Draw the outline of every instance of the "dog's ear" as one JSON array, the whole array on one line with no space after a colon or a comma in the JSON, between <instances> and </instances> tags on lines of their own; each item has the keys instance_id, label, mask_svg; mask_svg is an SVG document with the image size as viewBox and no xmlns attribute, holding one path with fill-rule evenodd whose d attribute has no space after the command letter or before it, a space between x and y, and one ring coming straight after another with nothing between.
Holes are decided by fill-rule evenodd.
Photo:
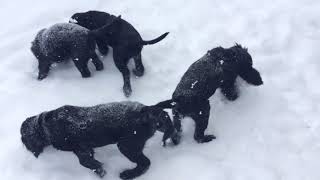
<instances>
[{"instance_id":1,"label":"dog's ear","mask_svg":"<svg viewBox=\"0 0 320 180\"><path fill-rule=\"evenodd\" d=\"M168 118L163 122L164 130L165 128L162 140L163 144L163 146L166 146L166 140L172 137L176 132L172 122L170 118Z\"/></svg>"},{"instance_id":2,"label":"dog's ear","mask_svg":"<svg viewBox=\"0 0 320 180\"><path fill-rule=\"evenodd\" d=\"M33 153L33 155L37 158L43 151L44 147L48 144L45 140L41 135L39 129L40 128L38 123L40 116L35 116L28 118L23 122L20 130L21 134L21 139L23 143L29 151Z\"/></svg>"},{"instance_id":3,"label":"dog's ear","mask_svg":"<svg viewBox=\"0 0 320 180\"><path fill-rule=\"evenodd\" d=\"M252 67L248 70L242 71L239 73L240 77L246 81L248 83L253 85L258 86L263 84L262 77L261 79L260 73L254 68Z\"/></svg>"},{"instance_id":4,"label":"dog's ear","mask_svg":"<svg viewBox=\"0 0 320 180\"><path fill-rule=\"evenodd\" d=\"M109 27L117 25L121 24L119 23L121 19L121 15L120 15L116 17L106 26L111 26Z\"/></svg>"},{"instance_id":5,"label":"dog's ear","mask_svg":"<svg viewBox=\"0 0 320 180\"><path fill-rule=\"evenodd\" d=\"M112 28L113 30L114 31L119 31L119 30L121 27L121 15L120 15L114 19L110 25L110 26L114 28Z\"/></svg>"}]
</instances>

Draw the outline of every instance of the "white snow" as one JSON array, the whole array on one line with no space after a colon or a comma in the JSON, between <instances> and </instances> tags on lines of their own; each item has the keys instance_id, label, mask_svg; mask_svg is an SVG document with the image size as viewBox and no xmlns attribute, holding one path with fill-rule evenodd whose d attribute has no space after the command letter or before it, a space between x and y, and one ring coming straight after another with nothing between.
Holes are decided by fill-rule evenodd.
<instances>
[{"instance_id":1,"label":"white snow","mask_svg":"<svg viewBox=\"0 0 320 180\"><path fill-rule=\"evenodd\" d=\"M146 180L172 179L177 180L258 180L320 180L320 89L320 50L320 0L281 0L277 1L233 0L225 1L199 0L142 0L138 1L128 0L67 0L32 0L34 1L0 0L0 17L1 21L0 42L0 174L1 180L42 180L69 179L86 180L99 179L95 174L80 165L76 156L69 152L58 151L49 146L37 160L20 142L20 125L25 118L66 104L87 106L114 101L126 100L122 91L122 76L115 67L112 58L112 52L102 60L106 69L98 73L90 62L92 77L83 79L72 63L63 63L53 67L47 79L37 82L37 61L30 51L30 43L40 29L62 22L67 22L73 13L95 9L109 12L118 15L132 23L146 40L154 38L169 30L170 35L158 44L144 47L142 54L146 70L145 76L139 79L131 78L133 93L129 100L134 100L146 104L153 104L170 98L181 76L194 61L201 57L209 50L217 46L230 47L236 42L248 47L255 67L260 71L265 84L260 87L251 87L239 79L241 94L236 102L227 102L218 91L210 100L212 109L207 133L214 133L218 138L207 144L198 144L192 139L194 130L193 121L189 118L183 119L183 134L182 143L176 147L168 146L164 149L160 144L162 136L159 132L148 142L144 151L151 160L151 166L147 172L137 179ZM117 179L120 172L127 168L134 167L117 149L115 145L96 149L96 158L103 163L107 174L103 179Z\"/></svg>"},{"instance_id":2,"label":"white snow","mask_svg":"<svg viewBox=\"0 0 320 180\"><path fill-rule=\"evenodd\" d=\"M70 18L69 22L74 23L78 23L78 21L76 19Z\"/></svg>"},{"instance_id":3,"label":"white snow","mask_svg":"<svg viewBox=\"0 0 320 180\"><path fill-rule=\"evenodd\" d=\"M193 87L199 82L197 80L195 81L191 84L191 89L195 88Z\"/></svg>"}]
</instances>

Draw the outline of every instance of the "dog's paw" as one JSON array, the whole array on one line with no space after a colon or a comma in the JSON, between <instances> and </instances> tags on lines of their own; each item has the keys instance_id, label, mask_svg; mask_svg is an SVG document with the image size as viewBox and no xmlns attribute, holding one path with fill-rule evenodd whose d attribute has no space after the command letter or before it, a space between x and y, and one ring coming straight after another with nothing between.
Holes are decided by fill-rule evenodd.
<instances>
[{"instance_id":1,"label":"dog's paw","mask_svg":"<svg viewBox=\"0 0 320 180\"><path fill-rule=\"evenodd\" d=\"M109 50L108 48L99 48L99 52L104 56L106 56L108 54Z\"/></svg>"},{"instance_id":2,"label":"dog's paw","mask_svg":"<svg viewBox=\"0 0 320 180\"><path fill-rule=\"evenodd\" d=\"M238 93L238 89L237 91L236 87L231 87L233 88L221 88L221 91L224 96L225 96L227 100L232 101L236 100L239 96Z\"/></svg>"},{"instance_id":3,"label":"dog's paw","mask_svg":"<svg viewBox=\"0 0 320 180\"><path fill-rule=\"evenodd\" d=\"M135 172L132 170L126 170L120 173L120 178L124 180L129 180L135 178L136 176Z\"/></svg>"},{"instance_id":4,"label":"dog's paw","mask_svg":"<svg viewBox=\"0 0 320 180\"><path fill-rule=\"evenodd\" d=\"M136 77L142 77L144 75L144 71L142 70L133 69L133 72Z\"/></svg>"},{"instance_id":5,"label":"dog's paw","mask_svg":"<svg viewBox=\"0 0 320 180\"><path fill-rule=\"evenodd\" d=\"M82 74L82 78L87 78L91 77L91 73L82 73L81 76Z\"/></svg>"},{"instance_id":6,"label":"dog's paw","mask_svg":"<svg viewBox=\"0 0 320 180\"><path fill-rule=\"evenodd\" d=\"M102 71L104 68L103 64L96 66L96 70L98 71Z\"/></svg>"},{"instance_id":7,"label":"dog's paw","mask_svg":"<svg viewBox=\"0 0 320 180\"><path fill-rule=\"evenodd\" d=\"M126 97L130 97L132 93L132 91L130 87L125 87L124 85L123 90L124 94Z\"/></svg>"},{"instance_id":8,"label":"dog's paw","mask_svg":"<svg viewBox=\"0 0 320 180\"><path fill-rule=\"evenodd\" d=\"M239 97L237 92L233 91L227 94L224 94L226 98L230 101L234 101Z\"/></svg>"},{"instance_id":9,"label":"dog's paw","mask_svg":"<svg viewBox=\"0 0 320 180\"><path fill-rule=\"evenodd\" d=\"M177 133L175 133L171 138L171 140L174 145L178 145L180 143L181 139L181 133L179 132Z\"/></svg>"},{"instance_id":10,"label":"dog's paw","mask_svg":"<svg viewBox=\"0 0 320 180\"><path fill-rule=\"evenodd\" d=\"M102 168L98 168L98 169L93 170L98 176L102 178L103 177L106 175L106 171Z\"/></svg>"},{"instance_id":11,"label":"dog's paw","mask_svg":"<svg viewBox=\"0 0 320 180\"><path fill-rule=\"evenodd\" d=\"M41 80L45 79L48 75L49 74L39 74L37 79L40 81Z\"/></svg>"},{"instance_id":12,"label":"dog's paw","mask_svg":"<svg viewBox=\"0 0 320 180\"><path fill-rule=\"evenodd\" d=\"M201 138L199 138L195 140L199 143L206 143L212 141L214 139L216 139L216 136L212 135L205 135Z\"/></svg>"}]
</instances>

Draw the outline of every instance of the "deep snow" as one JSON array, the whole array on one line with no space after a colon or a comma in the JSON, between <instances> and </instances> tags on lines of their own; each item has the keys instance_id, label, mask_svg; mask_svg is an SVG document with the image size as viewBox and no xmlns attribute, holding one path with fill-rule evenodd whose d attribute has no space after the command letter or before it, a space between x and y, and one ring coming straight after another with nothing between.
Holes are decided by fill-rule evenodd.
<instances>
[{"instance_id":1,"label":"deep snow","mask_svg":"<svg viewBox=\"0 0 320 180\"><path fill-rule=\"evenodd\" d=\"M206 0L141 0L137 1L129 0L35 0L31 1L1 0L0 5L0 108L0 178L6 180L36 180L75 179L79 180L98 179L94 173L79 165L76 156L69 152L60 152L48 147L37 160L21 144L19 131L21 123L26 117L67 104L88 106L106 102L126 100L122 92L122 76L115 67L110 54L104 59L105 71L97 72L91 64L92 78L83 79L72 63L57 65L46 79L40 82L36 80L37 74L37 62L29 50L31 42L38 31L55 23L66 22L73 13L92 9L103 10L122 17L132 23L146 40L154 38L166 31L170 31L169 36L158 44L144 47L143 59L146 69L145 76L138 79L132 78L133 95L129 99L148 104L153 104L169 98L182 75L190 64L202 56L210 49L220 45L229 48L236 41L248 47L254 61L254 65L261 73L265 84L260 87L252 87L239 80L242 94L236 102L227 102L218 91L211 99L211 116L207 132L217 134L217 139L207 144L197 144L192 139L193 121L187 118L183 122L184 137L180 146L162 148L160 132L148 142L144 151L152 162L150 169L138 179L145 180L169 179L182 180L192 179L207 180L320 180L320 174L320 93L318 76L320 76L320 23L320 0L281 0L277 1L233 0L226 1ZM103 179L118 179L119 172L134 165L121 155L115 146L111 145L96 150L96 158L103 163L108 174Z\"/></svg>"}]
</instances>

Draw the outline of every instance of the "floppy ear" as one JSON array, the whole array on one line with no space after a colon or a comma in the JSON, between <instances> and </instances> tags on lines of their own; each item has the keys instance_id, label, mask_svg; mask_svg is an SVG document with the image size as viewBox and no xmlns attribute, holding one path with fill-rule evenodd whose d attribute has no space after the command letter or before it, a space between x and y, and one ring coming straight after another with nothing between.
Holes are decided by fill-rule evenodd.
<instances>
[{"instance_id":1,"label":"floppy ear","mask_svg":"<svg viewBox=\"0 0 320 180\"><path fill-rule=\"evenodd\" d=\"M245 80L247 83L257 86L262 85L263 83L262 79L259 72L255 69L253 67L249 69L250 70L240 72L239 74L241 78Z\"/></svg>"},{"instance_id":2,"label":"floppy ear","mask_svg":"<svg viewBox=\"0 0 320 180\"><path fill-rule=\"evenodd\" d=\"M174 135L175 131L175 129L171 120L170 119L166 119L165 122L163 122L165 129L162 140L163 144L163 146L166 146L166 140L170 138Z\"/></svg>"},{"instance_id":3,"label":"floppy ear","mask_svg":"<svg viewBox=\"0 0 320 180\"><path fill-rule=\"evenodd\" d=\"M121 15L118 16L112 21L110 25L114 25L116 29L122 27L119 25L121 25L120 21L121 19Z\"/></svg>"},{"instance_id":4,"label":"floppy ear","mask_svg":"<svg viewBox=\"0 0 320 180\"><path fill-rule=\"evenodd\" d=\"M111 21L108 25L108 26L113 25L114 25L120 21L121 19L121 15L118 16Z\"/></svg>"}]
</instances>

